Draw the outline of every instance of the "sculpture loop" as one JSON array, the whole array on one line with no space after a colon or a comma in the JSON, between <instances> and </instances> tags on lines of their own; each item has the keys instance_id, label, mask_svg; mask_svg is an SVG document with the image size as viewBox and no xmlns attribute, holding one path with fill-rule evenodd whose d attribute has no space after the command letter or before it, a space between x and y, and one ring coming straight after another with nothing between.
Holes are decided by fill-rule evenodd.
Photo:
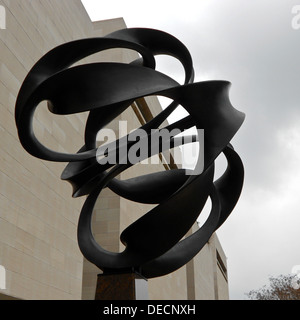
<instances>
[{"instance_id":1,"label":"sculpture loop","mask_svg":"<svg viewBox=\"0 0 300 320\"><path fill-rule=\"evenodd\" d=\"M192 60L188 50L179 40L164 32L151 29L134 28L116 31L104 37L79 40L60 45L47 53L34 65L23 82L16 102L15 119L21 144L31 155L48 161L69 162L61 177L72 184L74 197L88 195L80 214L78 225L78 242L80 249L85 257L105 272L117 272L124 269L137 270L148 279L170 273L183 266L197 254L227 218L238 200L242 189L244 173L242 162L230 143L244 120L244 114L236 110L231 104L228 95L230 83L226 81L209 81L193 83L194 75ZM195 126L198 129L204 129L204 165L199 159L194 170L201 173L187 176L184 169L177 169L155 173L121 181L115 177L136 163L124 162L100 164L97 161L96 134L139 98L153 95L164 96L174 100L169 106L142 127L148 138L179 105L183 106L190 115L169 127L176 127L182 131ZM94 205L102 190L107 187L122 197L138 202L158 205L126 228L119 237L126 248L122 253L107 252L94 239L91 228L91 222ZM77 153L69 154L47 149L35 136L31 125L36 107L46 99L50 112L61 115L73 114L86 111L90 111L85 128L84 145ZM142 57L130 63L96 63L72 66L76 62L90 55L111 48L127 48L137 51ZM169 55L178 59L184 67L186 81L181 85L166 75L155 70L155 56L161 54ZM209 217L202 227L190 236L183 239L197 219L209 197L213 205ZM214 182L214 161L223 151L228 163L226 171L218 180ZM128 147L135 144L126 137L119 140L114 152L118 154L123 141L128 142ZM173 144L176 139L175 135L171 139ZM164 150L162 143L158 151Z\"/></svg>"}]
</instances>

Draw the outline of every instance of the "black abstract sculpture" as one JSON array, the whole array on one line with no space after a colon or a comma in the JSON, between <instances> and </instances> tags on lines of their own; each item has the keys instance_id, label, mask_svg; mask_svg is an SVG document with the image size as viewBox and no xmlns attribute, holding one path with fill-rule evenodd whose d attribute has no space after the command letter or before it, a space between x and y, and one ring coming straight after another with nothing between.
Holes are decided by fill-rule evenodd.
<instances>
[{"instance_id":1,"label":"black abstract sculpture","mask_svg":"<svg viewBox=\"0 0 300 320\"><path fill-rule=\"evenodd\" d=\"M16 102L15 117L19 138L23 146L31 155L45 160L69 163L60 177L73 185L73 197L88 195L81 212L78 225L78 241L80 249L85 257L105 272L119 272L125 270L136 270L147 278L158 277L174 271L184 265L196 255L227 218L233 209L240 195L243 183L244 172L242 162L230 142L244 120L244 114L233 108L228 98L229 82L223 81L209 81L193 83L194 74L191 56L185 46L173 36L160 31L149 29L136 28L120 30L101 38L95 38L73 41L56 47L41 58L33 67L23 82ZM190 115L166 128L176 127L182 130L195 126L199 129L204 129L204 162L202 174L186 175L184 169L176 169L147 175L123 181L115 177L134 163L99 164L96 159L96 136L98 132L133 103L136 99L151 95L164 96L174 100L169 106L142 127L149 136L180 104ZM94 239L91 228L92 211L101 190L106 187L123 197L138 202L156 204L158 205L124 230L121 235L121 240L126 247L122 253L114 253L104 250ZM61 115L90 111L85 128L84 145L77 153L71 154L62 153L48 149L38 141L33 132L32 123L35 110L39 103L46 100L50 112ZM119 63L95 63L76 66L71 65L92 54L111 48L125 48L137 51L141 57L129 64ZM154 55L165 54L177 58L183 65L185 72L185 83L181 85L169 77L155 70L155 60ZM195 222L209 197L211 198L212 208L209 217L199 230L182 240ZM224 173L218 180L214 182L214 161L223 152L229 165ZM126 137L118 140L117 154ZM199 160L195 169L201 165Z\"/></svg>"}]
</instances>

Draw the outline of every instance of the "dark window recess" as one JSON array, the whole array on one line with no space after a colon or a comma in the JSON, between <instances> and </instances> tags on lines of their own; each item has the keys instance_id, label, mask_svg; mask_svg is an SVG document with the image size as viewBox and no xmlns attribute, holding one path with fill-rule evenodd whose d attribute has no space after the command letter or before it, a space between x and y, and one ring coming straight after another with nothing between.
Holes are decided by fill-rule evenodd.
<instances>
[{"instance_id":1,"label":"dark window recess","mask_svg":"<svg viewBox=\"0 0 300 320\"><path fill-rule=\"evenodd\" d=\"M217 264L226 281L227 281L227 269L218 251L216 249L216 252Z\"/></svg>"}]
</instances>

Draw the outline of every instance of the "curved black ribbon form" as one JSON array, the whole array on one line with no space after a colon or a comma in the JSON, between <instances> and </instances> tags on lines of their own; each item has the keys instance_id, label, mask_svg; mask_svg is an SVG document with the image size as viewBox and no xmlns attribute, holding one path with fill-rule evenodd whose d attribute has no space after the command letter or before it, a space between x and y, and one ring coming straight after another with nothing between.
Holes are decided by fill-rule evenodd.
<instances>
[{"instance_id":1,"label":"curved black ribbon form","mask_svg":"<svg viewBox=\"0 0 300 320\"><path fill-rule=\"evenodd\" d=\"M104 37L79 40L60 45L49 52L40 59L29 72L22 85L16 102L15 117L20 141L25 149L34 156L48 161L70 162L63 172L61 178L68 181L73 185L73 197L88 195L81 212L78 225L78 241L80 249L85 257L104 271L116 272L125 269L135 269L148 278L161 276L174 271L182 266L195 256L230 214L239 198L242 189L244 174L242 162L230 142L244 120L244 114L233 108L228 98L229 82L223 81L210 81L193 83L194 74L191 56L185 46L173 36L158 30L136 28L117 31ZM180 104L188 111L189 116L167 127L183 130L194 126L198 129L204 129L204 168L201 174L187 176L184 169L179 169L155 173L123 181L119 180L115 177L135 163L99 164L96 159L96 134L133 103L136 99L151 95L166 96L174 101L170 105L150 121L141 127L149 137ZM121 233L121 240L126 247L122 253L114 253L104 250L95 240L92 234L91 225L92 212L98 196L106 186L124 198L143 203L159 204L128 227ZM77 153L67 154L48 149L38 141L33 132L32 122L36 106L45 99L48 103L49 112L62 115L90 111L85 130L85 144ZM119 63L95 63L76 66L71 66L76 62L94 53L111 48L126 48L136 50L142 57L129 64ZM159 54L171 55L181 62L185 71L185 80L182 86L169 77L155 70L155 57ZM197 219L209 196L213 204L209 218L197 232L181 241ZM229 166L222 177L214 182L214 161L222 151L225 155ZM118 147L113 152L118 155L121 144L127 141L129 148L135 142L128 142L128 136L118 140ZM202 165L199 158L195 171ZM172 143L177 137L172 137ZM164 148L160 145L160 152Z\"/></svg>"}]
</instances>

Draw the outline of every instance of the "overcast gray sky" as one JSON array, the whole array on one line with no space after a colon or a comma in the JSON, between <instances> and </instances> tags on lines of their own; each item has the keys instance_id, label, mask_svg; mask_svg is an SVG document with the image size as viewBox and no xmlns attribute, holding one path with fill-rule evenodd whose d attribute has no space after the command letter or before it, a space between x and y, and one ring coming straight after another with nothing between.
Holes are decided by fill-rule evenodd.
<instances>
[{"instance_id":1,"label":"overcast gray sky","mask_svg":"<svg viewBox=\"0 0 300 320\"><path fill-rule=\"evenodd\" d=\"M230 95L232 103L237 109L246 113L246 120L232 142L244 162L245 170L245 183L241 198L232 214L225 223L217 232L228 260L230 299L246 299L245 293L258 288L268 283L268 277L291 273L293 266L300 265L300 175L299 167L300 149L300 30L292 28L292 8L300 2L296 0L187 0L183 1L155 0L144 2L132 0L122 1L110 0L103 5L102 1L82 0L93 20L99 20L123 17L128 27L143 27L159 29L170 33L182 41L188 48L193 58L196 77L195 81L212 80L229 80L232 84ZM173 64L163 60L162 66L169 69L180 79L180 69Z\"/></svg>"}]
</instances>

